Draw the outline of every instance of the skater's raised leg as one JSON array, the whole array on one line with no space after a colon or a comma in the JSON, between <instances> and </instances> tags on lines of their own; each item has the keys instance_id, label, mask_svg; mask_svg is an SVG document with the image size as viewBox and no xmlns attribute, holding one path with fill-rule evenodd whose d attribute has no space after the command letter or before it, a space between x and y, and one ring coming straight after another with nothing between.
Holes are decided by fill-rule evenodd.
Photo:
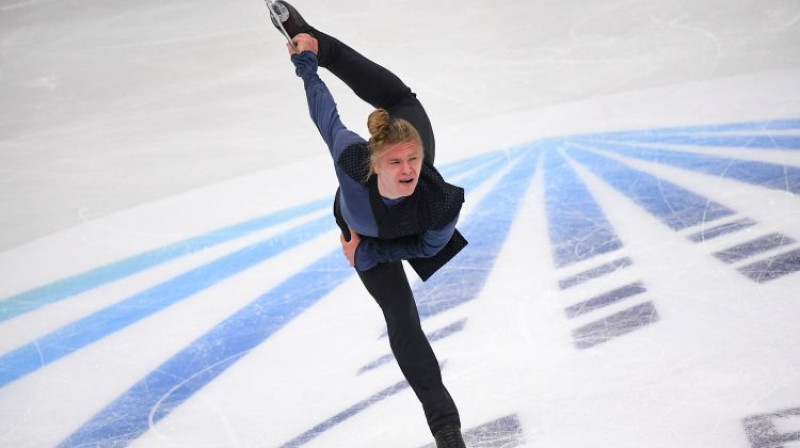
<instances>
[{"instance_id":1,"label":"skater's raised leg","mask_svg":"<svg viewBox=\"0 0 800 448\"><path fill-rule=\"evenodd\" d=\"M362 55L337 39L313 27L306 22L295 8L286 2L278 0L274 3L285 8L288 15L283 25L292 38L299 33L308 33L318 40L318 56L319 66L327 69L345 83L361 99L376 108L386 109L393 117L405 119L414 126L422 140L427 163L433 164L435 159L435 140L431 122L424 108L410 88L403 83L401 79L392 72Z\"/></svg>"}]
</instances>

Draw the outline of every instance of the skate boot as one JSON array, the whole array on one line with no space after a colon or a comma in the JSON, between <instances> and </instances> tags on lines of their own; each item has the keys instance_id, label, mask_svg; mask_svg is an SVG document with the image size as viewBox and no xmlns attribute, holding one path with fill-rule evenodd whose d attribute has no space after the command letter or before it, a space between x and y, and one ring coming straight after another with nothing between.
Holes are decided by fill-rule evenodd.
<instances>
[{"instance_id":1,"label":"skate boot","mask_svg":"<svg viewBox=\"0 0 800 448\"><path fill-rule=\"evenodd\" d=\"M434 438L435 436L436 448L466 448L460 429L456 426L446 426L435 433Z\"/></svg>"},{"instance_id":2,"label":"skate boot","mask_svg":"<svg viewBox=\"0 0 800 448\"><path fill-rule=\"evenodd\" d=\"M271 8L273 13L270 14L271 20L276 29L282 32L281 25L291 39L301 32L308 32L312 29L295 8L287 2L280 0L266 0L269 8ZM280 25L276 19L276 16L280 21Z\"/></svg>"}]
</instances>

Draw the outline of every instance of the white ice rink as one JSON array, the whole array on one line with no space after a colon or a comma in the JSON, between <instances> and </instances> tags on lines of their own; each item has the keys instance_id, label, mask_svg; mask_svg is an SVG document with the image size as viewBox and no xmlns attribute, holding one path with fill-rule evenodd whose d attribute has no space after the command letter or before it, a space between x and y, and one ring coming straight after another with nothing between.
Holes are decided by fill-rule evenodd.
<instances>
[{"instance_id":1,"label":"white ice rink","mask_svg":"<svg viewBox=\"0 0 800 448\"><path fill-rule=\"evenodd\" d=\"M800 447L800 3L788 0L528 1L499 2L398 0L373 2L298 0L292 2L314 26L338 37L401 76L427 107L437 134L437 167L468 194L459 227L471 245L425 284L409 270L426 331L442 364L445 381L459 407L469 447L491 448L779 448ZM391 447L422 448L432 442L420 407L390 355L381 314L343 258L330 210L335 181L325 146L308 118L302 87L261 1L199 0L2 0L0 8L0 448L101 447ZM363 135L368 108L338 81L323 71L346 125Z\"/></svg>"}]
</instances>

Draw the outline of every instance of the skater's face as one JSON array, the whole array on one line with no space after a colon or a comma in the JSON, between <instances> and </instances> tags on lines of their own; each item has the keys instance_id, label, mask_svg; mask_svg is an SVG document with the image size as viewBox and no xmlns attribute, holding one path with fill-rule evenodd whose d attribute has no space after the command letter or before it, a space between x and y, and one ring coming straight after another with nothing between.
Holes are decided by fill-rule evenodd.
<instances>
[{"instance_id":1,"label":"skater's face","mask_svg":"<svg viewBox=\"0 0 800 448\"><path fill-rule=\"evenodd\" d=\"M373 164L373 169L377 176L379 192L384 198L393 199L412 195L417 185L419 173L421 169L423 157L423 151L417 142L412 140L387 145L381 156Z\"/></svg>"}]
</instances>

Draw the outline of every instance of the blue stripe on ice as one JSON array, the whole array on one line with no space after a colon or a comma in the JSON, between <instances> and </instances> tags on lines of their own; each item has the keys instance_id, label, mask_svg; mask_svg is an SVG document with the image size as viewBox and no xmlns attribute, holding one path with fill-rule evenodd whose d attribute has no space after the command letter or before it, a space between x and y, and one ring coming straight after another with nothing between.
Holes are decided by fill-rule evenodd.
<instances>
[{"instance_id":1,"label":"blue stripe on ice","mask_svg":"<svg viewBox=\"0 0 800 448\"><path fill-rule=\"evenodd\" d=\"M116 448L126 446L149 429L150 423L159 421L259 344L325 296L355 272L343 260L340 250L336 250L271 290L201 337L135 385L65 440L59 447L86 446L112 446ZM483 168L475 171L462 181L462 185L475 185L486 180L494 172L488 168L496 165L496 156L480 162L491 161Z\"/></svg>"},{"instance_id":2,"label":"blue stripe on ice","mask_svg":"<svg viewBox=\"0 0 800 448\"><path fill-rule=\"evenodd\" d=\"M617 161L588 151L570 148L567 153L583 164L610 185L628 197L672 229L676 231L735 214L733 211L717 203L683 188Z\"/></svg>"},{"instance_id":3,"label":"blue stripe on ice","mask_svg":"<svg viewBox=\"0 0 800 448\"><path fill-rule=\"evenodd\" d=\"M22 377L134 323L141 320L245 270L334 228L333 220L324 216L279 235L234 252L132 296L31 342L0 357L0 388Z\"/></svg>"},{"instance_id":4,"label":"blue stripe on ice","mask_svg":"<svg viewBox=\"0 0 800 448\"><path fill-rule=\"evenodd\" d=\"M672 135L662 134L653 136L635 135L616 138L609 136L609 140L623 139L626 141L635 141L647 143L654 143L688 145L718 147L739 147L753 149L766 149L795 150L800 149L800 137L795 136L781 135L768 136L760 135L710 135L676 134Z\"/></svg>"},{"instance_id":5,"label":"blue stripe on ice","mask_svg":"<svg viewBox=\"0 0 800 448\"><path fill-rule=\"evenodd\" d=\"M718 178L727 178L767 188L800 194L800 168L784 165L762 162L744 160L721 156L715 156L678 151L656 149L649 147L632 146L618 143L596 142L589 142L593 147L652 162L669 165L684 169L711 175Z\"/></svg>"},{"instance_id":6,"label":"blue stripe on ice","mask_svg":"<svg viewBox=\"0 0 800 448\"><path fill-rule=\"evenodd\" d=\"M538 147L528 147L522 153L510 170L474 208L461 230L469 242L468 246L450 263L427 282L418 284L414 290L420 316L424 319L475 299L482 289L489 275L507 237L520 204L526 198L525 194L534 173L539 154Z\"/></svg>"},{"instance_id":7,"label":"blue stripe on ice","mask_svg":"<svg viewBox=\"0 0 800 448\"><path fill-rule=\"evenodd\" d=\"M322 199L233 225L136 255L35 288L9 297L0 301L0 322L94 289L174 260L247 235L332 206L332 198ZM502 158L503 152L488 153L444 165L440 170L444 176L449 177L461 173Z\"/></svg>"},{"instance_id":8,"label":"blue stripe on ice","mask_svg":"<svg viewBox=\"0 0 800 448\"><path fill-rule=\"evenodd\" d=\"M162 264L216 245L236 239L256 231L265 229L330 206L332 199L324 199L315 201L244 222L143 253L109 264L12 296L0 301L0 322L37 309L46 305L57 302L121 279L158 266Z\"/></svg>"},{"instance_id":9,"label":"blue stripe on ice","mask_svg":"<svg viewBox=\"0 0 800 448\"><path fill-rule=\"evenodd\" d=\"M291 277L238 312L174 356L136 384L59 445L64 448L77 446L116 447L126 446L145 432L151 423L157 423L185 401L270 336L334 289L353 274L353 270L343 262L341 253L338 249Z\"/></svg>"},{"instance_id":10,"label":"blue stripe on ice","mask_svg":"<svg viewBox=\"0 0 800 448\"><path fill-rule=\"evenodd\" d=\"M545 173L545 193L549 232L555 263L559 268L620 249L622 244L594 198L564 157L556 150L546 152Z\"/></svg>"},{"instance_id":11,"label":"blue stripe on ice","mask_svg":"<svg viewBox=\"0 0 800 448\"><path fill-rule=\"evenodd\" d=\"M708 135L711 134L723 134L733 132L752 132L777 131L795 130L800 129L800 119L788 119L782 120L713 124L708 124L640 130L629 131L609 132L601 134L586 134L583 136L589 136L605 140L634 140L649 141L660 136L694 134Z\"/></svg>"}]
</instances>

